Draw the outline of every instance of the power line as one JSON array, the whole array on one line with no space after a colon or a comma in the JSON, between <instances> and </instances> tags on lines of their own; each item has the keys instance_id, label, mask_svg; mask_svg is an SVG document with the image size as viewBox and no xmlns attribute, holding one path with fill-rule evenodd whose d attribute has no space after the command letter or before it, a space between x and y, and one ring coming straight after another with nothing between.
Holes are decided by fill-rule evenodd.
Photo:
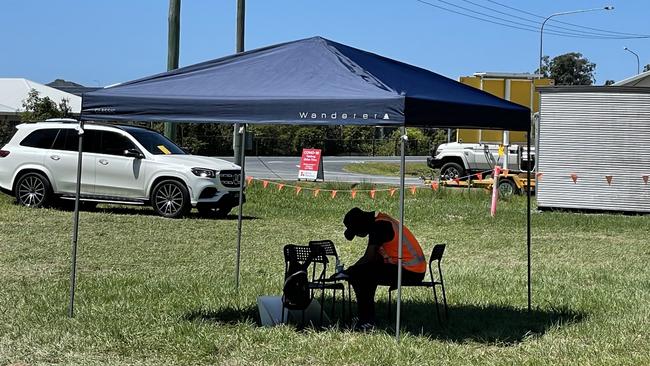
<instances>
[{"instance_id":1,"label":"power line","mask_svg":"<svg viewBox=\"0 0 650 366\"><path fill-rule=\"evenodd\" d=\"M517 19L532 23L539 28L541 26L541 22L509 13L497 10L493 8L483 5L477 3L469 0L461 0L467 3L471 4L477 7L485 9L493 12L511 17ZM545 29L560 29L575 33L587 35L601 36L606 37L621 37L610 32L605 33L601 32L592 32L582 31L566 27L548 24ZM540 18L545 19L545 17L539 16L535 16Z\"/></svg>"},{"instance_id":2,"label":"power line","mask_svg":"<svg viewBox=\"0 0 650 366\"><path fill-rule=\"evenodd\" d=\"M646 34L641 34L621 32L614 31L584 26L579 25L568 22L552 19L550 21L578 28L586 29L604 32L617 34L622 35L636 36L640 38L646 38L650 36ZM525 14L533 16L540 19L544 19L547 18L541 15L530 12L523 10L504 4L498 2L493 0L484 0L489 2L512 10Z\"/></svg>"},{"instance_id":3,"label":"power line","mask_svg":"<svg viewBox=\"0 0 650 366\"><path fill-rule=\"evenodd\" d=\"M429 6L467 17L482 21L515 29L523 30L535 33L539 33L539 26L541 23L536 23L538 26L534 26L527 24L518 22L477 11L442 0L436 0L439 2L449 5L453 7L462 9L469 12L470 14L460 11L437 5L427 1L421 0L416 0L416 1ZM644 36L628 37L611 35L591 35L582 31L575 31L567 32L555 30L550 30L545 33L572 38L595 39L621 39L644 38L650 38L650 36ZM479 16L471 14L471 13L478 14Z\"/></svg>"}]
</instances>

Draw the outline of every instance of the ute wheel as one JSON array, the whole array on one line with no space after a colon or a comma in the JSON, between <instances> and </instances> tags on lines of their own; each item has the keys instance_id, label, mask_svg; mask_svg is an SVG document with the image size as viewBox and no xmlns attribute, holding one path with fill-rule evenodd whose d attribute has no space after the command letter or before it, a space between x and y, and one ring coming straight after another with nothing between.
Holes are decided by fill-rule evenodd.
<instances>
[{"instance_id":1,"label":"ute wheel","mask_svg":"<svg viewBox=\"0 0 650 366\"><path fill-rule=\"evenodd\" d=\"M512 180L506 179L500 179L498 185L498 191L500 196L503 197L508 197L516 193L517 192L517 188Z\"/></svg>"},{"instance_id":2,"label":"ute wheel","mask_svg":"<svg viewBox=\"0 0 650 366\"><path fill-rule=\"evenodd\" d=\"M453 162L448 162L443 165L440 172L440 176L442 180L449 180L457 178L462 178L465 174L465 170L462 166L457 163Z\"/></svg>"},{"instance_id":3,"label":"ute wheel","mask_svg":"<svg viewBox=\"0 0 650 366\"><path fill-rule=\"evenodd\" d=\"M151 195L151 204L156 213L161 216L169 218L180 218L187 214L191 210L191 205L188 191L185 185L175 180L165 180L158 183L154 188Z\"/></svg>"},{"instance_id":4,"label":"ute wheel","mask_svg":"<svg viewBox=\"0 0 650 366\"><path fill-rule=\"evenodd\" d=\"M47 207L51 202L53 194L49 180L42 174L34 172L30 172L21 176L16 183L15 192L15 196L18 204L23 206L36 208Z\"/></svg>"}]
</instances>

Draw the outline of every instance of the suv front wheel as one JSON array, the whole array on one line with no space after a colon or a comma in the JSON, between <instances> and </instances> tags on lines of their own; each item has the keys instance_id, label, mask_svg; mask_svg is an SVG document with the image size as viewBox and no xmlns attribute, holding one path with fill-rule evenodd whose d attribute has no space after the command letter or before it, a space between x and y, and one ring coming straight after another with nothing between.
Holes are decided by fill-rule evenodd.
<instances>
[{"instance_id":1,"label":"suv front wheel","mask_svg":"<svg viewBox=\"0 0 650 366\"><path fill-rule=\"evenodd\" d=\"M15 196L18 204L23 206L39 208L48 206L52 198L52 192L50 184L46 177L39 173L31 172L23 175L17 180L15 191Z\"/></svg>"},{"instance_id":2,"label":"suv front wheel","mask_svg":"<svg viewBox=\"0 0 650 366\"><path fill-rule=\"evenodd\" d=\"M188 191L185 185L175 180L165 180L158 183L154 188L151 195L151 204L157 214L169 218L179 218L185 215L190 211L191 207L190 199Z\"/></svg>"}]
</instances>

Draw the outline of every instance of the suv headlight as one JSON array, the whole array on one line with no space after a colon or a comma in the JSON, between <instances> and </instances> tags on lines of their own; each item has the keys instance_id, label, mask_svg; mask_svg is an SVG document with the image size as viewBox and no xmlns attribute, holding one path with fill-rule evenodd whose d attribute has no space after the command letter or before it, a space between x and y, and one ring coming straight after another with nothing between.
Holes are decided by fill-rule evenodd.
<instances>
[{"instance_id":1,"label":"suv headlight","mask_svg":"<svg viewBox=\"0 0 650 366\"><path fill-rule=\"evenodd\" d=\"M209 169L205 168L192 168L191 170L193 174L200 177L209 178L216 178L217 173L216 170Z\"/></svg>"}]
</instances>

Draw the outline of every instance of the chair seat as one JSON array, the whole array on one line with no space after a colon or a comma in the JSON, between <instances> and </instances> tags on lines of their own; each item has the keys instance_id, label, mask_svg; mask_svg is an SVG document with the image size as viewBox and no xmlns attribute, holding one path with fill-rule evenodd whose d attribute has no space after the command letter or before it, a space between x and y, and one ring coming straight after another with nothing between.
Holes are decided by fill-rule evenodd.
<instances>
[{"instance_id":1,"label":"chair seat","mask_svg":"<svg viewBox=\"0 0 650 366\"><path fill-rule=\"evenodd\" d=\"M309 283L309 288L312 289L329 289L340 290L344 290L345 288L344 284L339 282L320 282L316 281L318 282L313 282Z\"/></svg>"},{"instance_id":2,"label":"chair seat","mask_svg":"<svg viewBox=\"0 0 650 366\"><path fill-rule=\"evenodd\" d=\"M436 285L440 285L440 282L421 281L423 282L410 282L402 283L402 287L432 287ZM397 289L397 284L391 284L389 290L389 291L393 291Z\"/></svg>"}]
</instances>

